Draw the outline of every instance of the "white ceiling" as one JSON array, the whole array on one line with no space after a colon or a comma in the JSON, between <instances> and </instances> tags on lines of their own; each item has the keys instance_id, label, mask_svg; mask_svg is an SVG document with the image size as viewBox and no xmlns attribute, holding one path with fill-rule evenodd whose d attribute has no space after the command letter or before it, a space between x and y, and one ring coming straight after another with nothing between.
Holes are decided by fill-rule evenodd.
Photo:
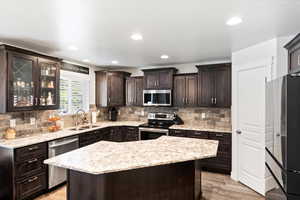
<instances>
[{"instance_id":1,"label":"white ceiling","mask_svg":"<svg viewBox=\"0 0 300 200\"><path fill-rule=\"evenodd\" d=\"M32 49L52 55L79 61L83 59L89 59L95 65L110 65L112 60L118 60L120 65L127 66L138 66L205 61L230 57L232 51L278 36L300 33L300 0L158 0L21 0L1 0L0 25L0 41ZM243 23L234 27L225 26L226 19L234 16L239 16L243 18ZM131 41L130 35L137 32L144 36L144 41ZM70 44L78 47L79 51L71 51L67 49ZM162 53L170 56L169 60L160 60Z\"/></svg>"}]
</instances>

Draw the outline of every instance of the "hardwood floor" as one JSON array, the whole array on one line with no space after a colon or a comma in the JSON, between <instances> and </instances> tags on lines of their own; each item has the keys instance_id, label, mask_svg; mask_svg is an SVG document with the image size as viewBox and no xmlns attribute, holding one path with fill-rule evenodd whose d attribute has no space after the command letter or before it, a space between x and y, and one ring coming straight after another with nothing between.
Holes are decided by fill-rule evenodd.
<instances>
[{"instance_id":1,"label":"hardwood floor","mask_svg":"<svg viewBox=\"0 0 300 200\"><path fill-rule=\"evenodd\" d=\"M203 172L202 177L203 200L264 200L265 198L248 188L241 184L231 180L229 176L215 173ZM48 194L42 195L34 200L66 200L66 187L64 186Z\"/></svg>"}]
</instances>

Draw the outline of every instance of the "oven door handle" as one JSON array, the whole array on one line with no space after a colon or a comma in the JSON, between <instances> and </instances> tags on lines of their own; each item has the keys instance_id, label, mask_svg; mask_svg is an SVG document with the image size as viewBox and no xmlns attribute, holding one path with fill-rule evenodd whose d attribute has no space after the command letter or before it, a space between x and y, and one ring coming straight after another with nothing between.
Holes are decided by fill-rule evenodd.
<instances>
[{"instance_id":1,"label":"oven door handle","mask_svg":"<svg viewBox=\"0 0 300 200\"><path fill-rule=\"evenodd\" d=\"M163 129L149 128L139 128L139 130L140 132L145 131L150 132L163 133L167 133L168 135L169 131L168 129Z\"/></svg>"}]
</instances>

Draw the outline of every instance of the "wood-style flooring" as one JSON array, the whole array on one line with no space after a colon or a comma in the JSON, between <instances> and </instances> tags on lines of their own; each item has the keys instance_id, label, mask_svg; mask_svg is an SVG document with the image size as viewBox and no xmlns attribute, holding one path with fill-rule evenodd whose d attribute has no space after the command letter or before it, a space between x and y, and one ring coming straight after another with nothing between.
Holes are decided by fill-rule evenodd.
<instances>
[{"instance_id":1,"label":"wood-style flooring","mask_svg":"<svg viewBox=\"0 0 300 200\"><path fill-rule=\"evenodd\" d=\"M202 172L202 180L203 200L264 200L265 198L248 188L241 184L230 179L230 176L219 174L206 172ZM50 193L40 196L34 200L66 200L66 187L64 186Z\"/></svg>"}]
</instances>

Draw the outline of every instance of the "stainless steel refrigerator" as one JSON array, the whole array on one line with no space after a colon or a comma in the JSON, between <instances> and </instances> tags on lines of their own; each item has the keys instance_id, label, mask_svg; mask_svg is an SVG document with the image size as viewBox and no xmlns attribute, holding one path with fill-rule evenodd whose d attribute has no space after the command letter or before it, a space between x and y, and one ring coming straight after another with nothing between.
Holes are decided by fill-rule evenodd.
<instances>
[{"instance_id":1,"label":"stainless steel refrigerator","mask_svg":"<svg viewBox=\"0 0 300 200\"><path fill-rule=\"evenodd\" d=\"M266 146L266 152L266 200L300 200L300 73L298 74L291 74L277 79L267 83L266 94L266 138L265 142Z\"/></svg>"}]
</instances>

